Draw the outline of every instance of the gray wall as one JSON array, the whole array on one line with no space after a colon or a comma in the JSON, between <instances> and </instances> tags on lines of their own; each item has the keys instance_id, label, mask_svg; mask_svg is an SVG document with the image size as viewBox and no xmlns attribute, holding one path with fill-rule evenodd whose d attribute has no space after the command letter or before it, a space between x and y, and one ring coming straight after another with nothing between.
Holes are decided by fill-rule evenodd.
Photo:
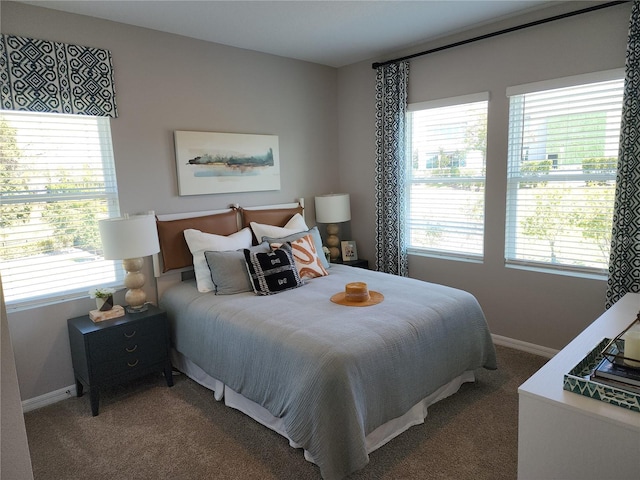
<instances>
[{"instance_id":1,"label":"gray wall","mask_svg":"<svg viewBox=\"0 0 640 480\"><path fill-rule=\"evenodd\" d=\"M235 202L245 206L289 202L305 197L309 224L314 222L313 196L334 191L337 183L337 70L328 67L204 42L145 29L3 1L1 5L1 32L109 49L113 58L119 117L111 121L121 212L133 213L155 210L158 214L224 208ZM185 130L279 135L281 168L281 191L178 197L173 140L174 130ZM22 399L30 399L74 384L69 350L66 319L85 314L95 305L89 298L26 311L9 312L9 325L12 335ZM150 299L154 300L153 280L147 264L147 288Z\"/></svg>"},{"instance_id":2,"label":"gray wall","mask_svg":"<svg viewBox=\"0 0 640 480\"><path fill-rule=\"evenodd\" d=\"M483 264L445 260L413 255L409 258L410 276L468 290L479 299L494 334L559 350L604 311L606 281L518 270L504 267L504 238L506 186L508 101L505 90L509 86L585 73L624 67L627 36L631 5L627 4L535 27L414 59L410 64L409 103L490 91L488 129L485 252ZM352 226L353 237L357 240L359 255L374 259L374 179L371 173L374 162L374 97L375 74L370 61L339 69L339 144L342 188L351 192L352 217L361 220ZM436 43L419 46L398 54L406 55L537 19L554 15L563 10L573 11L583 7L586 2L571 2L563 6L442 40Z\"/></svg>"},{"instance_id":3,"label":"gray wall","mask_svg":"<svg viewBox=\"0 0 640 480\"><path fill-rule=\"evenodd\" d=\"M162 213L222 208L235 201L245 205L286 202L303 195L306 200L312 224L314 195L341 190L352 194L352 233L362 258L374 259L374 74L370 61L338 69L222 46L114 23L2 1L1 32L110 49L113 55L120 117L111 122L122 212L132 213L153 210ZM481 264L448 261L418 256L410 257L410 276L466 289L478 296L494 334L550 348L560 348L603 312L605 281L506 269L503 264L507 111L506 86L623 66L630 8L628 4L412 60L409 94L413 102L490 90L485 262ZM172 134L174 130L190 130L274 134L279 135L283 185L279 192L177 197ZM22 399L33 398L71 385L73 381L65 319L84 314L93 306L89 298L22 312L8 312ZM573 2L508 23L516 24L583 6L585 2ZM504 27L505 23L443 40L439 44ZM423 45L398 54L413 53L431 45Z\"/></svg>"}]
</instances>

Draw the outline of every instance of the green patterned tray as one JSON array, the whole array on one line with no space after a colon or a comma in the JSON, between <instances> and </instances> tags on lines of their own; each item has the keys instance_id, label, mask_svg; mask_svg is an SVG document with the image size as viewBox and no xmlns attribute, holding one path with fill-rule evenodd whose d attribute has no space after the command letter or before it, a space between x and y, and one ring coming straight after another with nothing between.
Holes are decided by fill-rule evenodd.
<instances>
[{"instance_id":1,"label":"green patterned tray","mask_svg":"<svg viewBox=\"0 0 640 480\"><path fill-rule=\"evenodd\" d=\"M579 394L630 410L640 413L640 395L632 392L593 381L590 376L603 357L602 351L612 339L605 338L579 363L569 372L564 375L563 389L575 393Z\"/></svg>"}]
</instances>

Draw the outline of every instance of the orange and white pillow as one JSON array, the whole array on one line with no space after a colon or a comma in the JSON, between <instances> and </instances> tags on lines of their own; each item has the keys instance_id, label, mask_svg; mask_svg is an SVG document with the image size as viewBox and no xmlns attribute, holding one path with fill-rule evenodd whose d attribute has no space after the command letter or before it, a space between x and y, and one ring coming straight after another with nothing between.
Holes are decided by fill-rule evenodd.
<instances>
[{"instance_id":1,"label":"orange and white pillow","mask_svg":"<svg viewBox=\"0 0 640 480\"><path fill-rule=\"evenodd\" d=\"M301 278L305 279L309 279L328 275L328 272L324 266L318 254L315 244L311 235L307 235L290 242L297 270ZM270 245L272 249L277 249L284 243L273 242Z\"/></svg>"}]
</instances>

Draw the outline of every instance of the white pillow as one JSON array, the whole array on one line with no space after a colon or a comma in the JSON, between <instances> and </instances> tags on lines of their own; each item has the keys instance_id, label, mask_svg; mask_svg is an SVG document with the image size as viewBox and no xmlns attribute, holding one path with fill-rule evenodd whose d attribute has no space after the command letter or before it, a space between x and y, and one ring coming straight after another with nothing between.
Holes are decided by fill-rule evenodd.
<instances>
[{"instance_id":1,"label":"white pillow","mask_svg":"<svg viewBox=\"0 0 640 480\"><path fill-rule=\"evenodd\" d=\"M308 230L310 229L306 224L301 214L296 213L287 223L284 227L279 227L271 225L257 223L255 222L250 222L251 228L258 242L261 242L263 237L273 237L278 238Z\"/></svg>"},{"instance_id":2,"label":"white pillow","mask_svg":"<svg viewBox=\"0 0 640 480\"><path fill-rule=\"evenodd\" d=\"M227 251L250 248L252 244L252 237L250 228L245 228L240 231L227 236L206 233L193 229L186 229L183 233L188 246L193 256L193 262L197 287L200 292L211 292L215 289L204 253L206 251Z\"/></svg>"}]
</instances>

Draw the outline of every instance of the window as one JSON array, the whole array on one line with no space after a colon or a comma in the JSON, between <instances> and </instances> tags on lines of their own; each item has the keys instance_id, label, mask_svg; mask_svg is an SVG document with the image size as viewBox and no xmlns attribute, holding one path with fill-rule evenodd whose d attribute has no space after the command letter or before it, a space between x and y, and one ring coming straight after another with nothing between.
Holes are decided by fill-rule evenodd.
<instances>
[{"instance_id":1,"label":"window","mask_svg":"<svg viewBox=\"0 0 640 480\"><path fill-rule=\"evenodd\" d=\"M106 261L100 256L102 250L97 221L102 218L119 215L115 170L111 143L110 120L106 117L0 111L0 266L5 297L9 307L20 308L85 296L90 287L121 284L124 277L120 262Z\"/></svg>"},{"instance_id":2,"label":"window","mask_svg":"<svg viewBox=\"0 0 640 480\"><path fill-rule=\"evenodd\" d=\"M506 236L506 264L549 269L562 273L573 271L583 273L604 274L608 266L623 92L622 71L608 72L510 88L507 92L510 100Z\"/></svg>"},{"instance_id":3,"label":"window","mask_svg":"<svg viewBox=\"0 0 640 480\"><path fill-rule=\"evenodd\" d=\"M408 106L408 144L410 151L407 156L409 161L407 189L409 218L408 223L409 249L418 252L474 258L482 258L484 250L484 208L488 93L437 101L413 104Z\"/></svg>"}]
</instances>

